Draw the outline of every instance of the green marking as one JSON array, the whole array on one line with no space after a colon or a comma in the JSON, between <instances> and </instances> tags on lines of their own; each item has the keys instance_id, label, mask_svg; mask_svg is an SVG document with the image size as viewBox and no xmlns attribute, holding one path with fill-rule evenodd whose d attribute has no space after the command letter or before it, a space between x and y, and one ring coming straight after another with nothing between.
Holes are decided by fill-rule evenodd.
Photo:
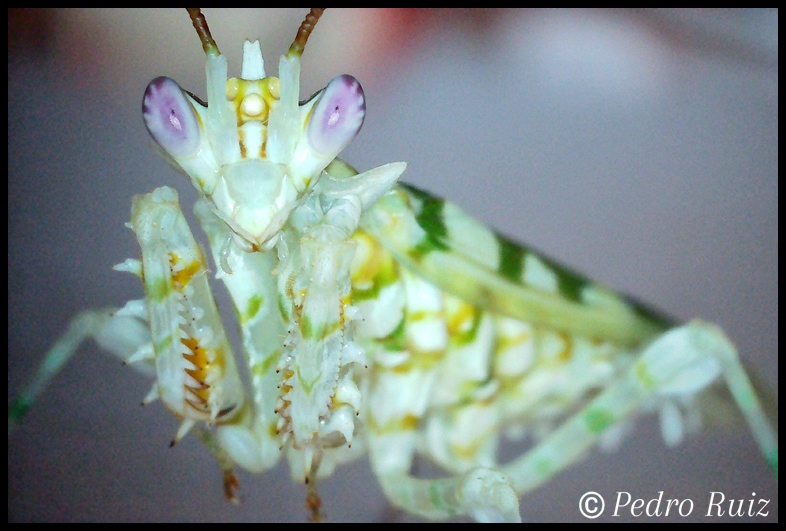
<instances>
[{"instance_id":1,"label":"green marking","mask_svg":"<svg viewBox=\"0 0 786 531\"><path fill-rule=\"evenodd\" d=\"M357 288L353 286L352 293L352 297L353 303L369 300L374 300L378 298L380 292L384 285L375 278L370 288L364 290Z\"/></svg>"},{"instance_id":2,"label":"green marking","mask_svg":"<svg viewBox=\"0 0 786 531\"><path fill-rule=\"evenodd\" d=\"M402 316L402 318L397 326L387 337L383 338L380 342L384 349L389 352L394 352L406 350L406 334L405 330L406 320Z\"/></svg>"},{"instance_id":3,"label":"green marking","mask_svg":"<svg viewBox=\"0 0 786 531\"><path fill-rule=\"evenodd\" d=\"M446 506L443 499L441 486L438 481L432 481L429 487L429 500L434 507L439 509L446 510L451 514L455 514L455 509L449 505Z\"/></svg>"},{"instance_id":4,"label":"green marking","mask_svg":"<svg viewBox=\"0 0 786 531\"><path fill-rule=\"evenodd\" d=\"M771 455L767 456L767 459L769 466L775 475L777 481L778 475L778 452L776 449Z\"/></svg>"},{"instance_id":5,"label":"green marking","mask_svg":"<svg viewBox=\"0 0 786 531\"><path fill-rule=\"evenodd\" d=\"M281 354L281 350L276 348L271 354L267 356L260 362L253 364L251 368L253 374L259 376L265 376L274 364L275 365L279 361Z\"/></svg>"},{"instance_id":6,"label":"green marking","mask_svg":"<svg viewBox=\"0 0 786 531\"><path fill-rule=\"evenodd\" d=\"M148 294L153 300L155 302L159 303L165 300L170 292L168 280L165 278L157 278L149 280L147 287Z\"/></svg>"},{"instance_id":7,"label":"green marking","mask_svg":"<svg viewBox=\"0 0 786 531\"><path fill-rule=\"evenodd\" d=\"M289 301L279 292L277 302L279 312L282 318L285 322L289 320L290 314L290 309L291 307Z\"/></svg>"},{"instance_id":8,"label":"green marking","mask_svg":"<svg viewBox=\"0 0 786 531\"><path fill-rule=\"evenodd\" d=\"M415 259L420 258L434 251L447 251L451 249L447 243L448 239L448 231L442 215L445 204L444 200L435 197L423 191L408 185L403 186L409 193L422 202L421 208L416 217L417 222L426 233L425 237L410 251L410 255Z\"/></svg>"},{"instance_id":9,"label":"green marking","mask_svg":"<svg viewBox=\"0 0 786 531\"><path fill-rule=\"evenodd\" d=\"M435 251L443 250L440 246L435 244L431 237L427 235L416 245L408 252L409 257L416 262L418 262L425 256Z\"/></svg>"},{"instance_id":10,"label":"green marking","mask_svg":"<svg viewBox=\"0 0 786 531\"><path fill-rule=\"evenodd\" d=\"M368 300L376 300L382 290L388 286L393 284L399 280L396 270L392 261L390 261L390 264L386 263L373 278L371 287L364 289L359 289L353 285L352 294L352 298L353 302L358 302Z\"/></svg>"},{"instance_id":11,"label":"green marking","mask_svg":"<svg viewBox=\"0 0 786 531\"><path fill-rule=\"evenodd\" d=\"M8 414L9 418L12 422L16 422L22 418L26 414L30 407L30 403L26 400L21 397L13 402L10 408Z\"/></svg>"},{"instance_id":12,"label":"green marking","mask_svg":"<svg viewBox=\"0 0 786 531\"><path fill-rule=\"evenodd\" d=\"M553 474L554 468L551 460L547 458L540 458L535 462L534 467L536 473L543 477L548 477Z\"/></svg>"},{"instance_id":13,"label":"green marking","mask_svg":"<svg viewBox=\"0 0 786 531\"><path fill-rule=\"evenodd\" d=\"M573 301L581 302L581 293L585 286L589 284L589 281L581 277L573 275L564 271L558 269L554 271L558 274L557 275L559 292L566 298Z\"/></svg>"},{"instance_id":14,"label":"green marking","mask_svg":"<svg viewBox=\"0 0 786 531\"><path fill-rule=\"evenodd\" d=\"M663 312L632 297L626 295L622 295L627 304L629 304L635 313L641 317L664 329L664 330L677 325L678 321Z\"/></svg>"},{"instance_id":15,"label":"green marking","mask_svg":"<svg viewBox=\"0 0 786 531\"><path fill-rule=\"evenodd\" d=\"M329 323L317 322L304 315L300 319L298 324L304 339L310 340L318 342L324 339L337 330L340 330L341 326L340 321L337 321Z\"/></svg>"},{"instance_id":16,"label":"green marking","mask_svg":"<svg viewBox=\"0 0 786 531\"><path fill-rule=\"evenodd\" d=\"M557 281L557 288L561 296L570 301L583 304L582 295L583 289L588 285L593 283L583 275L566 267L557 261L545 255L524 248L500 235L497 236L501 246L501 253L510 251L505 251L502 247L505 243L512 248L517 248L521 255L522 263L527 252L533 252L538 259L556 275ZM523 277L523 265L520 266L522 270L517 277L508 276L503 270L505 255L501 254L499 273L510 280L520 284Z\"/></svg>"},{"instance_id":17,"label":"green marking","mask_svg":"<svg viewBox=\"0 0 786 531\"><path fill-rule=\"evenodd\" d=\"M521 284L524 257L527 251L522 247L511 240L496 233L496 237L499 245L500 261L499 259L498 273L505 278L517 284Z\"/></svg>"},{"instance_id":18,"label":"green marking","mask_svg":"<svg viewBox=\"0 0 786 531\"><path fill-rule=\"evenodd\" d=\"M472 324L470 329L464 333L460 333L452 338L454 346L464 346L473 342L476 338L484 314L478 310L473 311Z\"/></svg>"},{"instance_id":19,"label":"green marking","mask_svg":"<svg viewBox=\"0 0 786 531\"><path fill-rule=\"evenodd\" d=\"M256 315L259 311L263 303L263 299L260 295L256 294L251 297L248 302L244 322L252 320Z\"/></svg>"},{"instance_id":20,"label":"green marking","mask_svg":"<svg viewBox=\"0 0 786 531\"><path fill-rule=\"evenodd\" d=\"M482 311L476 311L473 318L473 323L471 328L467 334L467 336L470 341L474 341L476 337L482 321L483 315ZM490 355L489 359L493 358Z\"/></svg>"},{"instance_id":21,"label":"green marking","mask_svg":"<svg viewBox=\"0 0 786 531\"><path fill-rule=\"evenodd\" d=\"M358 174L356 169L347 163L339 159L334 159L324 170L332 177L338 179L344 179L352 177Z\"/></svg>"},{"instance_id":22,"label":"green marking","mask_svg":"<svg viewBox=\"0 0 786 531\"><path fill-rule=\"evenodd\" d=\"M433 199L433 196L429 193L412 185L405 183L399 183L399 186L405 190L411 195L419 200L424 202L430 199Z\"/></svg>"},{"instance_id":23,"label":"green marking","mask_svg":"<svg viewBox=\"0 0 786 531\"><path fill-rule=\"evenodd\" d=\"M594 408L586 411L584 418L586 424L591 434L600 434L613 424L615 419L613 414L609 410L601 408Z\"/></svg>"},{"instance_id":24,"label":"green marking","mask_svg":"<svg viewBox=\"0 0 786 531\"><path fill-rule=\"evenodd\" d=\"M315 332L313 325L310 319L306 316L302 316L298 324L301 331L302 336L307 339L317 339L312 336Z\"/></svg>"},{"instance_id":25,"label":"green marking","mask_svg":"<svg viewBox=\"0 0 786 531\"><path fill-rule=\"evenodd\" d=\"M317 375L311 382L306 382L302 377L299 368L296 368L296 374L297 378L306 394L311 394L311 393L316 382L321 379L321 374L322 376L321 370Z\"/></svg>"},{"instance_id":26,"label":"green marking","mask_svg":"<svg viewBox=\"0 0 786 531\"><path fill-rule=\"evenodd\" d=\"M656 381L648 371L646 363L641 361L636 364L635 370L635 374L645 389L650 390L656 388Z\"/></svg>"},{"instance_id":27,"label":"green marking","mask_svg":"<svg viewBox=\"0 0 786 531\"><path fill-rule=\"evenodd\" d=\"M158 355L166 351L172 344L173 339L171 335L167 335L162 341L154 344L154 352Z\"/></svg>"},{"instance_id":28,"label":"green marking","mask_svg":"<svg viewBox=\"0 0 786 531\"><path fill-rule=\"evenodd\" d=\"M583 304L582 297L582 292L584 288L592 283L591 281L582 275L567 268L552 259L545 256L539 255L539 259L552 270L557 277L557 285L559 293L565 298L571 301Z\"/></svg>"}]
</instances>

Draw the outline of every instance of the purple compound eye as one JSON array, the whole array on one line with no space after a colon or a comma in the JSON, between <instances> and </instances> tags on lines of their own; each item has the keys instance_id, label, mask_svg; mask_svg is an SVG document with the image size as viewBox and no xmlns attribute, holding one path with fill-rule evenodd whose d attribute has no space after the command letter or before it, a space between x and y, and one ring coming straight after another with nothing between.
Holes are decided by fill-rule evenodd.
<instances>
[{"instance_id":1,"label":"purple compound eye","mask_svg":"<svg viewBox=\"0 0 786 531\"><path fill-rule=\"evenodd\" d=\"M144 95L142 104L143 116L147 129L155 141L167 152L175 158L187 157L196 153L200 145L200 131L195 112L178 84L172 79L165 77L158 77L149 83Z\"/></svg>"},{"instance_id":2,"label":"purple compound eye","mask_svg":"<svg viewBox=\"0 0 786 531\"><path fill-rule=\"evenodd\" d=\"M354 139L363 124L365 113L365 100L362 88L358 81L350 75L342 75L335 78L327 85L313 111L307 130L307 137L312 150L324 156L335 157Z\"/></svg>"}]
</instances>

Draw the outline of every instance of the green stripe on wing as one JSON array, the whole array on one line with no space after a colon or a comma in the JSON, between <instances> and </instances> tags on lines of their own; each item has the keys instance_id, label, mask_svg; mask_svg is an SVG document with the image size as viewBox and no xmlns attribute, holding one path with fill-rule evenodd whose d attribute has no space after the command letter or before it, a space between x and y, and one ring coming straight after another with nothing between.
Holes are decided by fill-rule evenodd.
<instances>
[{"instance_id":1,"label":"green stripe on wing","mask_svg":"<svg viewBox=\"0 0 786 531\"><path fill-rule=\"evenodd\" d=\"M629 345L639 344L668 327L672 323L660 314L594 283L587 278L489 229L453 204L410 185L400 184L397 188L386 195L363 217L362 226L392 252L401 263L417 274L428 279L444 290L484 309L536 324L604 340L610 340Z\"/></svg>"}]
</instances>

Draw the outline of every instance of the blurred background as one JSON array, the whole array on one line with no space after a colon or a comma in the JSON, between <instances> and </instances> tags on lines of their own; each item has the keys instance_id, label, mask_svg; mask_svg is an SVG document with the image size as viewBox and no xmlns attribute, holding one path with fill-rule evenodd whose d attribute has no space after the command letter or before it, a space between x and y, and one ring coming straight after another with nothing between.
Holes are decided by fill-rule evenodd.
<instances>
[{"instance_id":1,"label":"blurred background","mask_svg":"<svg viewBox=\"0 0 786 531\"><path fill-rule=\"evenodd\" d=\"M387 162L407 160L406 181L453 200L482 221L607 284L684 320L700 317L720 324L739 348L741 359L778 395L778 10L402 10L327 10L303 54L302 94L305 98L340 73L351 73L363 83L367 99L366 124L343 158L362 171ZM139 279L110 270L112 265L139 254L135 236L126 228L132 196L165 184L178 188L184 212L190 213L195 196L185 178L174 171L154 152L140 116L141 98L148 81L165 74L204 99L204 56L185 10L65 10L8 9L8 399L79 310L117 305L142 295ZM306 488L291 481L285 463L261 476L240 473L243 504L236 508L224 500L218 466L193 435L168 449L178 424L160 403L139 408L150 382L88 343L66 368L8 441L8 521L303 521ZM607 498L606 522L632 518L611 516L608 506L620 490L639 498L690 498L696 506L690 519L703 521L713 490L735 499L770 499L768 521L778 521L778 488L746 427L706 431L675 449L664 448L655 419L645 419L617 453L590 452L588 458L521 500L524 521L585 521L577 509L580 496L591 489ZM306 10L204 10L214 38L229 61L231 75L239 75L243 39L260 39L269 74L276 75L278 58L290 44ZM389 507L366 460L358 460L318 485L328 520L414 520ZM230 309L222 287L219 305Z\"/></svg>"}]
</instances>

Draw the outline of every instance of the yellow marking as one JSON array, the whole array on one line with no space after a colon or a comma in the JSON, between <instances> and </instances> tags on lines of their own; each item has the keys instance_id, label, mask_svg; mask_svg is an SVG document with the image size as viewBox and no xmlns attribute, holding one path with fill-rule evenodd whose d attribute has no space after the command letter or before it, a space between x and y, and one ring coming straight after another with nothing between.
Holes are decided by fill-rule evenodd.
<instances>
[{"instance_id":1,"label":"yellow marking","mask_svg":"<svg viewBox=\"0 0 786 531\"><path fill-rule=\"evenodd\" d=\"M383 248L378 241L362 230L358 230L352 235L357 245L350 269L350 276L353 289L368 292L372 290L377 290L365 296L376 297L382 288L398 280L397 264L392 255Z\"/></svg>"},{"instance_id":2,"label":"yellow marking","mask_svg":"<svg viewBox=\"0 0 786 531\"><path fill-rule=\"evenodd\" d=\"M376 434L384 433L410 431L416 430L419 426L420 418L413 414L406 414L402 417L390 419L384 425L380 425L371 413L368 417L369 426Z\"/></svg>"},{"instance_id":3,"label":"yellow marking","mask_svg":"<svg viewBox=\"0 0 786 531\"><path fill-rule=\"evenodd\" d=\"M203 405L207 404L210 394L210 387L205 383L209 372L209 364L207 350L201 347L196 339L192 338L185 338L180 341L189 349L190 353L183 354L183 357L196 367L193 369L185 369L186 374L194 378L200 385L200 387L185 386ZM199 409L191 401L187 400L195 409Z\"/></svg>"},{"instance_id":4,"label":"yellow marking","mask_svg":"<svg viewBox=\"0 0 786 531\"><path fill-rule=\"evenodd\" d=\"M474 460L480 448L482 441L477 440L470 444L466 445L452 444L450 446L450 451L457 457L462 460Z\"/></svg>"},{"instance_id":5,"label":"yellow marking","mask_svg":"<svg viewBox=\"0 0 786 531\"><path fill-rule=\"evenodd\" d=\"M527 330L515 335L506 336L502 335L497 335L497 351L502 352L525 343L532 340L532 336L531 332Z\"/></svg>"},{"instance_id":6,"label":"yellow marking","mask_svg":"<svg viewBox=\"0 0 786 531\"><path fill-rule=\"evenodd\" d=\"M413 430L417 428L419 423L419 418L412 414L408 414L401 419L400 426L402 430Z\"/></svg>"},{"instance_id":7,"label":"yellow marking","mask_svg":"<svg viewBox=\"0 0 786 531\"><path fill-rule=\"evenodd\" d=\"M424 310L420 310L412 311L407 313L407 321L412 322L421 321L429 319L436 319L437 321L441 321L443 317L443 313L441 310L428 309Z\"/></svg>"},{"instance_id":8,"label":"yellow marking","mask_svg":"<svg viewBox=\"0 0 786 531\"><path fill-rule=\"evenodd\" d=\"M186 399L186 402L199 411L207 413L207 405L210 397L211 387L206 381L211 371L218 371L223 372L225 365L225 353L219 348L212 352L202 346L196 338L191 337L181 339L181 343L188 348L189 353L184 353L182 357L193 365L195 369L184 369L185 373L192 377L198 382L198 386L183 385L196 401ZM234 405L219 414L220 417L233 409Z\"/></svg>"},{"instance_id":9,"label":"yellow marking","mask_svg":"<svg viewBox=\"0 0 786 531\"><path fill-rule=\"evenodd\" d=\"M448 306L445 312L446 314L446 323L450 337L454 337L465 334L471 331L477 311L475 307L457 298L450 297L445 300Z\"/></svg>"},{"instance_id":10,"label":"yellow marking","mask_svg":"<svg viewBox=\"0 0 786 531\"><path fill-rule=\"evenodd\" d=\"M566 336L562 333L547 329L541 328L536 328L535 334L536 342L536 364L540 367L547 367L551 368L560 366L564 364L566 346Z\"/></svg>"},{"instance_id":11,"label":"yellow marking","mask_svg":"<svg viewBox=\"0 0 786 531\"><path fill-rule=\"evenodd\" d=\"M228 79L226 92L227 98L236 115L236 124L238 128L240 154L243 159L253 158L266 159L267 125L270 110L278 101L278 79L269 77L261 80L249 80L234 78ZM246 132L243 126L250 123L257 123L261 126L251 132ZM260 135L258 144L256 135Z\"/></svg>"},{"instance_id":12,"label":"yellow marking","mask_svg":"<svg viewBox=\"0 0 786 531\"><path fill-rule=\"evenodd\" d=\"M245 137L246 135L244 130L238 127L237 134L238 132L238 139L241 159L246 159L248 150L246 145L246 141ZM237 120L240 121L240 119Z\"/></svg>"},{"instance_id":13,"label":"yellow marking","mask_svg":"<svg viewBox=\"0 0 786 531\"><path fill-rule=\"evenodd\" d=\"M566 334L561 334L564 340L564 346L563 350L559 353L558 359L563 362L567 362L573 357L574 349L574 339L572 335Z\"/></svg>"},{"instance_id":14,"label":"yellow marking","mask_svg":"<svg viewBox=\"0 0 786 531\"><path fill-rule=\"evenodd\" d=\"M650 373L647 364L642 361L636 362L635 371L636 376L641 383L644 388L648 390L654 389L656 386L656 381Z\"/></svg>"},{"instance_id":15,"label":"yellow marking","mask_svg":"<svg viewBox=\"0 0 786 531\"><path fill-rule=\"evenodd\" d=\"M493 370L495 376L505 385L518 380L531 368L536 359L534 336L531 329L522 329L519 333L498 333L494 355Z\"/></svg>"},{"instance_id":16,"label":"yellow marking","mask_svg":"<svg viewBox=\"0 0 786 531\"><path fill-rule=\"evenodd\" d=\"M237 97L239 90L239 80L236 78L231 78L227 80L226 89L226 99L229 101L234 101Z\"/></svg>"},{"instance_id":17,"label":"yellow marking","mask_svg":"<svg viewBox=\"0 0 786 531\"><path fill-rule=\"evenodd\" d=\"M269 95L271 99L268 103L271 107L280 100L280 82L278 78L274 77L268 77L262 81L266 81L267 94Z\"/></svg>"},{"instance_id":18,"label":"yellow marking","mask_svg":"<svg viewBox=\"0 0 786 531\"><path fill-rule=\"evenodd\" d=\"M445 350L426 351L422 351L407 347L407 349L411 354L406 361L387 370L393 373L402 374L408 373L416 370L426 372L432 369L442 362L445 354Z\"/></svg>"},{"instance_id":19,"label":"yellow marking","mask_svg":"<svg viewBox=\"0 0 786 531\"><path fill-rule=\"evenodd\" d=\"M193 261L178 271L173 270L180 261L180 257L174 253L169 253L170 261L170 274L177 290L180 291L186 286L195 275L203 270L203 265L198 261Z\"/></svg>"},{"instance_id":20,"label":"yellow marking","mask_svg":"<svg viewBox=\"0 0 786 531\"><path fill-rule=\"evenodd\" d=\"M244 122L250 120L267 121L270 109L274 107L279 101L279 80L274 77L267 77L260 80L248 80L236 78L231 78L227 83L227 100L233 103L238 114ZM251 95L251 99L247 100Z\"/></svg>"},{"instance_id":21,"label":"yellow marking","mask_svg":"<svg viewBox=\"0 0 786 531\"><path fill-rule=\"evenodd\" d=\"M354 256L351 264L350 273L351 282L354 288L366 290L371 288L377 271L380 258L375 251L376 246L374 241L369 235L359 229L353 236L357 244Z\"/></svg>"}]
</instances>

